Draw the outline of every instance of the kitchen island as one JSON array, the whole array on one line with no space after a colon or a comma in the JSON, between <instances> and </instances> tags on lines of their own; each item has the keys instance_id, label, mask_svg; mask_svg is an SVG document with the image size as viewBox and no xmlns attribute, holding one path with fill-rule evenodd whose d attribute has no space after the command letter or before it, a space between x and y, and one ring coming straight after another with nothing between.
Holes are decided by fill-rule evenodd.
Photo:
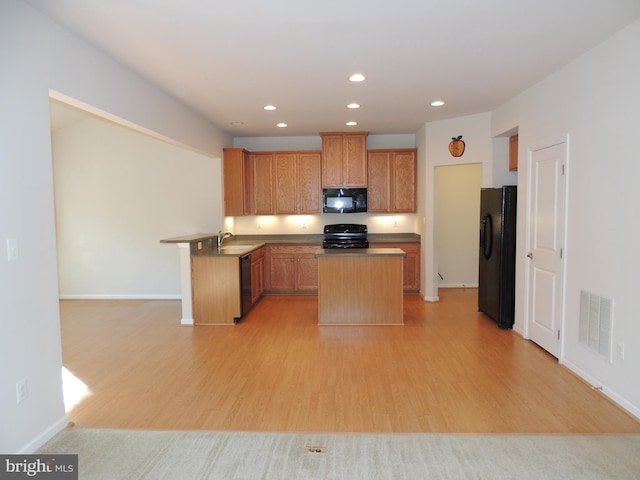
<instances>
[{"instance_id":1,"label":"kitchen island","mask_svg":"<svg viewBox=\"0 0 640 480\"><path fill-rule=\"evenodd\" d=\"M318 325L403 325L403 257L407 255L401 248L369 248L367 249L321 249L316 254L318 261Z\"/></svg>"}]
</instances>

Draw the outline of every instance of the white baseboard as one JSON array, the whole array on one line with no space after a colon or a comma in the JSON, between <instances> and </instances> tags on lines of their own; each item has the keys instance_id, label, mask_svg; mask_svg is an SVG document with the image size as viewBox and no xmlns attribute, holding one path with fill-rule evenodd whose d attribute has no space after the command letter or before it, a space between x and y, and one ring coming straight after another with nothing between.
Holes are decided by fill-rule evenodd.
<instances>
[{"instance_id":1,"label":"white baseboard","mask_svg":"<svg viewBox=\"0 0 640 480\"><path fill-rule=\"evenodd\" d=\"M439 300L439 296L432 297L430 296L421 295L424 301L429 302L438 302Z\"/></svg>"},{"instance_id":2,"label":"white baseboard","mask_svg":"<svg viewBox=\"0 0 640 480\"><path fill-rule=\"evenodd\" d=\"M513 329L513 331L517 333L524 339L526 339L524 334L524 330L518 326L520 325L514 324Z\"/></svg>"},{"instance_id":3,"label":"white baseboard","mask_svg":"<svg viewBox=\"0 0 640 480\"><path fill-rule=\"evenodd\" d=\"M605 395L622 408L638 419L640 420L640 408L610 389L600 381L588 374L574 364L569 361L564 360L560 362L570 370L590 384L595 388L597 388Z\"/></svg>"},{"instance_id":4,"label":"white baseboard","mask_svg":"<svg viewBox=\"0 0 640 480\"><path fill-rule=\"evenodd\" d=\"M441 283L437 286L440 288L478 288L478 283L450 283L452 284L445 283Z\"/></svg>"},{"instance_id":5,"label":"white baseboard","mask_svg":"<svg viewBox=\"0 0 640 480\"><path fill-rule=\"evenodd\" d=\"M115 295L107 294L63 294L59 295L59 300L181 300L183 295L177 294L137 294L133 295L125 294L113 294Z\"/></svg>"},{"instance_id":6,"label":"white baseboard","mask_svg":"<svg viewBox=\"0 0 640 480\"><path fill-rule=\"evenodd\" d=\"M17 452L17 454L32 454L36 451L60 432L67 428L69 421L69 417L65 415L45 430Z\"/></svg>"}]
</instances>

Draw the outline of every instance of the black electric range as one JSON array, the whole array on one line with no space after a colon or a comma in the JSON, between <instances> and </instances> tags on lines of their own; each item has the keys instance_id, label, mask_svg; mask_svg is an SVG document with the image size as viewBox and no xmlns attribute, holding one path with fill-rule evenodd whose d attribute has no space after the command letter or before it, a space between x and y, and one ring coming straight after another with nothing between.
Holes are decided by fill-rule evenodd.
<instances>
[{"instance_id":1,"label":"black electric range","mask_svg":"<svg viewBox=\"0 0 640 480\"><path fill-rule=\"evenodd\" d=\"M367 239L367 226L359 224L333 224L324 226L324 233L323 248L369 248L369 243Z\"/></svg>"}]
</instances>

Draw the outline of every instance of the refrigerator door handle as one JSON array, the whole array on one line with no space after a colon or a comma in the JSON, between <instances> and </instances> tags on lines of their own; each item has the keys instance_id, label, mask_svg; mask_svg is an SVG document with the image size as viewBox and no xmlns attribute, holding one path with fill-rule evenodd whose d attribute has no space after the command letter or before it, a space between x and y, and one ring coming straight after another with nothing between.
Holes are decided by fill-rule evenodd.
<instances>
[{"instance_id":1,"label":"refrigerator door handle","mask_svg":"<svg viewBox=\"0 0 640 480\"><path fill-rule=\"evenodd\" d=\"M493 244L493 225L492 218L491 214L486 213L482 220L482 228L480 238L480 244L482 251L483 256L487 259L491 256Z\"/></svg>"}]
</instances>

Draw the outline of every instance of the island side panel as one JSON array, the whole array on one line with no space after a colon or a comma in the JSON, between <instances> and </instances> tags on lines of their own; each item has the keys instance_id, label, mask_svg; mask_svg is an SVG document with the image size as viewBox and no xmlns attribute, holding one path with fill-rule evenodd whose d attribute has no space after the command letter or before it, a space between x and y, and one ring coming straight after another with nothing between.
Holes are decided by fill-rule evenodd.
<instances>
[{"instance_id":1,"label":"island side panel","mask_svg":"<svg viewBox=\"0 0 640 480\"><path fill-rule=\"evenodd\" d=\"M403 325L403 285L402 256L353 256L339 255L337 256L318 256L319 277L318 299L319 311L319 324L370 325Z\"/></svg>"},{"instance_id":2,"label":"island side panel","mask_svg":"<svg viewBox=\"0 0 640 480\"><path fill-rule=\"evenodd\" d=\"M234 319L241 317L241 302L239 278L239 257L211 256L192 256L193 315L196 325L211 324L221 324L234 325Z\"/></svg>"},{"instance_id":3,"label":"island side panel","mask_svg":"<svg viewBox=\"0 0 640 480\"><path fill-rule=\"evenodd\" d=\"M194 326L191 276L191 251L189 243L178 243L177 245L179 249L181 278L181 303L182 315L181 324Z\"/></svg>"}]
</instances>

